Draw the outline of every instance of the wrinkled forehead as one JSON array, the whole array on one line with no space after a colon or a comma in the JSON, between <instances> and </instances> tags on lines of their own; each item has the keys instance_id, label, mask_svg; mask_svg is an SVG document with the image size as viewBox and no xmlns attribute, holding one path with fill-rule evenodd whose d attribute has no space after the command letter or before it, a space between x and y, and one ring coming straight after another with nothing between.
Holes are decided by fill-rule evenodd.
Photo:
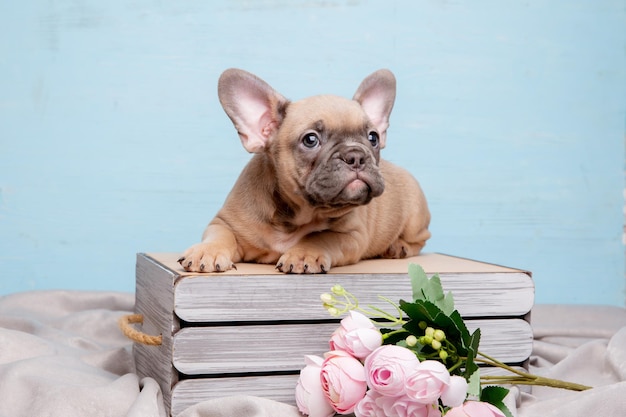
<instances>
[{"instance_id":1,"label":"wrinkled forehead","mask_svg":"<svg viewBox=\"0 0 626 417\"><path fill-rule=\"evenodd\" d=\"M286 117L284 121L285 125L291 125L290 128L299 129L305 128L316 129L320 121L323 123L323 127L330 130L355 131L362 131L367 129L370 123L366 114L358 102L337 96L327 95L311 97L291 103L288 107Z\"/></svg>"}]
</instances>

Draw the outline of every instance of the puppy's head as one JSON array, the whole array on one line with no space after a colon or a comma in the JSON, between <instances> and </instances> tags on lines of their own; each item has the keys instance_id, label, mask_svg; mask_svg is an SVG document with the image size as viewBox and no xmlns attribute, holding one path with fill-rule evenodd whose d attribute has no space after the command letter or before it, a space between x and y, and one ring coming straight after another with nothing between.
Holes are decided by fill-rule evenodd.
<instances>
[{"instance_id":1,"label":"puppy's head","mask_svg":"<svg viewBox=\"0 0 626 417\"><path fill-rule=\"evenodd\" d=\"M273 167L280 190L291 198L301 200L313 207L326 208L341 208L368 203L373 198L381 195L384 190L384 182L379 169L380 151L385 145L389 118L395 98L395 78L389 70L379 70L363 80L352 100L330 95L314 96L292 103L253 74L237 69L231 69L223 72L218 85L218 92L221 103L234 125L246 150L253 153L265 153Z\"/></svg>"}]
</instances>

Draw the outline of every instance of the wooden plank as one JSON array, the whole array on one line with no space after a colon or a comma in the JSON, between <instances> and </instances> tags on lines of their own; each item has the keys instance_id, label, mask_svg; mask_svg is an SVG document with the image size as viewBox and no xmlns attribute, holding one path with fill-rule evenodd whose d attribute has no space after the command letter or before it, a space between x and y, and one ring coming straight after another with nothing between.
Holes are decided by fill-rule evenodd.
<instances>
[{"instance_id":1,"label":"wooden plank","mask_svg":"<svg viewBox=\"0 0 626 417\"><path fill-rule=\"evenodd\" d=\"M176 416L189 407L202 401L236 395L248 395L261 397L289 404L295 405L295 388L300 374L289 375L249 376L245 377L203 378L182 380L173 387L171 412L172 416ZM481 373L485 375L505 375L506 371L496 368L482 368ZM522 391L529 392L528 387L522 386ZM514 368L524 370L520 366Z\"/></svg>"},{"instance_id":2,"label":"wooden plank","mask_svg":"<svg viewBox=\"0 0 626 417\"><path fill-rule=\"evenodd\" d=\"M140 378L151 377L155 379L161 388L166 409L170 408L171 394L171 388L178 380L177 373L173 367L171 359L173 339L172 334L178 330L178 320L173 313L174 300L173 285L176 275L153 260L139 253L137 257L136 272L136 299L135 312L144 316L143 324L137 327L140 331L152 335L162 334L162 346L148 346L137 343L133 344L133 353L138 374Z\"/></svg>"},{"instance_id":3,"label":"wooden plank","mask_svg":"<svg viewBox=\"0 0 626 417\"><path fill-rule=\"evenodd\" d=\"M304 367L304 355L320 355L329 350L328 341L333 331L339 326L336 322L322 324L302 324L256 325L183 328L175 335L173 345L173 363L176 369L182 373L189 375L289 371L296 371ZM508 363L521 363L529 358L532 348L532 331L529 323L521 319L466 320L469 331L481 327L481 351Z\"/></svg>"},{"instance_id":4,"label":"wooden plank","mask_svg":"<svg viewBox=\"0 0 626 417\"><path fill-rule=\"evenodd\" d=\"M406 274L330 274L309 276L279 275L240 276L230 275L195 276L182 278L177 282L175 290L175 312L182 320L193 322L210 322L260 320L279 320L294 317L313 320L328 319L328 313L322 308L319 296L336 284L340 284L355 295L362 304L370 304L386 310L393 309L387 302L379 300L379 295L395 301L411 298L410 280ZM530 276L522 272L498 273L483 274L440 274L444 290L453 292L456 307L463 317L522 316L529 312L532 307L534 298L534 286Z\"/></svg>"},{"instance_id":5,"label":"wooden plank","mask_svg":"<svg viewBox=\"0 0 626 417\"><path fill-rule=\"evenodd\" d=\"M230 378L205 378L182 380L173 387L172 398L171 415L176 416L189 407L202 401L236 395L247 395L261 397L289 404L295 405L295 388L299 375L290 375L253 376Z\"/></svg>"}]
</instances>

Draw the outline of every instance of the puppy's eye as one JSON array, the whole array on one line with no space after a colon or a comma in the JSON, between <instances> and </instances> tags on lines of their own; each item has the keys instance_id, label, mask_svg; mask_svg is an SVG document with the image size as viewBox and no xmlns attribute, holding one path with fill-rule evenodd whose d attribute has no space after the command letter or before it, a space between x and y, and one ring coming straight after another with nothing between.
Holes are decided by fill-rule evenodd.
<instances>
[{"instance_id":1,"label":"puppy's eye","mask_svg":"<svg viewBox=\"0 0 626 417\"><path fill-rule=\"evenodd\" d=\"M319 138L317 134L312 132L305 134L302 139L302 142L305 147L309 148L313 148L319 145Z\"/></svg>"},{"instance_id":2,"label":"puppy's eye","mask_svg":"<svg viewBox=\"0 0 626 417\"><path fill-rule=\"evenodd\" d=\"M368 139L370 143L373 147L377 147L379 143L379 136L377 132L376 132L373 131L368 134Z\"/></svg>"}]
</instances>

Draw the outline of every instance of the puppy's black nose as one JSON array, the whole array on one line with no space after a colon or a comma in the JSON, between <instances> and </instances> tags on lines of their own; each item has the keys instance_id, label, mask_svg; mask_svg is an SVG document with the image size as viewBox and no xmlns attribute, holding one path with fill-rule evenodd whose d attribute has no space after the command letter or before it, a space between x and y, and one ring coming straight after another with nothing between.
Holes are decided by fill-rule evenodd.
<instances>
[{"instance_id":1,"label":"puppy's black nose","mask_svg":"<svg viewBox=\"0 0 626 417\"><path fill-rule=\"evenodd\" d=\"M351 150L342 155L342 160L347 164L354 170L358 170L364 165L366 160L366 156L364 152L359 150Z\"/></svg>"}]
</instances>

